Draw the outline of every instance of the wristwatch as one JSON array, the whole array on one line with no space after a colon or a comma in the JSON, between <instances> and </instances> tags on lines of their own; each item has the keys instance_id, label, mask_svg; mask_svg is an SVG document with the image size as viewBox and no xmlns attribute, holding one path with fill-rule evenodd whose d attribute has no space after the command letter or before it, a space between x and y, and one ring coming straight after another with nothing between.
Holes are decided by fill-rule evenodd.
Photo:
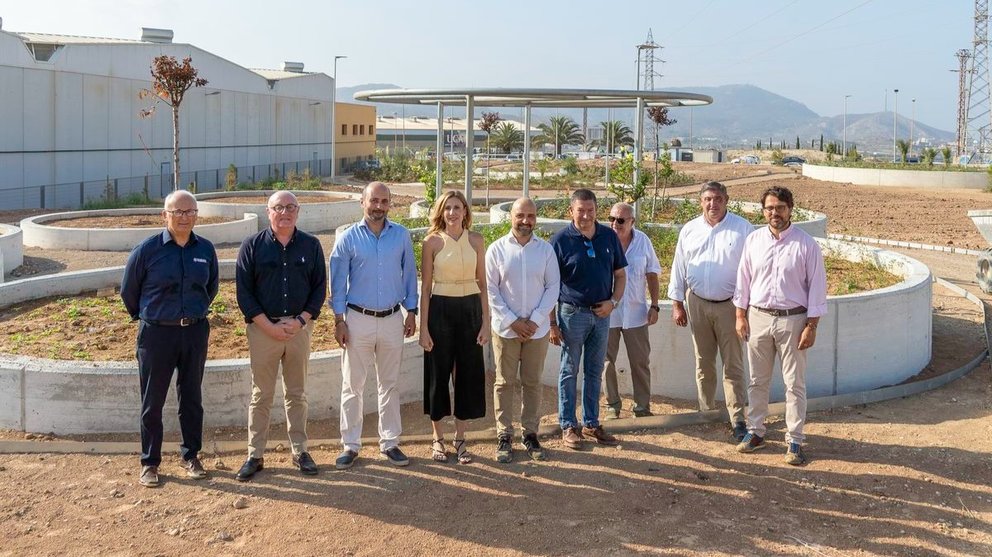
<instances>
[{"instance_id":1,"label":"wristwatch","mask_svg":"<svg viewBox=\"0 0 992 557\"><path fill-rule=\"evenodd\" d=\"M649 308L654 310L660 312L660 306L656 304L653 304L649 306Z\"/></svg>"},{"instance_id":2,"label":"wristwatch","mask_svg":"<svg viewBox=\"0 0 992 557\"><path fill-rule=\"evenodd\" d=\"M307 321L300 315L296 315L295 318L301 325L303 327L307 326Z\"/></svg>"},{"instance_id":3,"label":"wristwatch","mask_svg":"<svg viewBox=\"0 0 992 557\"><path fill-rule=\"evenodd\" d=\"M612 302L614 308L615 308L619 305L620 301L612 298L611 299L610 301Z\"/></svg>"}]
</instances>

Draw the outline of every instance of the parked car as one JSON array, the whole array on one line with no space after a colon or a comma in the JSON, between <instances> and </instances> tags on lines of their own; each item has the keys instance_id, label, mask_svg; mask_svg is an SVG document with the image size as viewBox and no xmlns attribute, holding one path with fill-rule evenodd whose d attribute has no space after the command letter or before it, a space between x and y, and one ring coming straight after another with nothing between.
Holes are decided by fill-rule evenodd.
<instances>
[{"instance_id":1,"label":"parked car","mask_svg":"<svg viewBox=\"0 0 992 557\"><path fill-rule=\"evenodd\" d=\"M381 165L379 159L370 159L366 160L362 160L358 161L352 166L351 171L354 172L368 172L381 169Z\"/></svg>"},{"instance_id":2,"label":"parked car","mask_svg":"<svg viewBox=\"0 0 992 557\"><path fill-rule=\"evenodd\" d=\"M806 161L805 159L799 156L792 155L783 157L782 162L783 165L789 167L801 167Z\"/></svg>"},{"instance_id":3,"label":"parked car","mask_svg":"<svg viewBox=\"0 0 992 557\"><path fill-rule=\"evenodd\" d=\"M753 155L746 155L742 157L735 158L731 160L731 164L742 164L755 165L760 164L760 157Z\"/></svg>"}]
</instances>

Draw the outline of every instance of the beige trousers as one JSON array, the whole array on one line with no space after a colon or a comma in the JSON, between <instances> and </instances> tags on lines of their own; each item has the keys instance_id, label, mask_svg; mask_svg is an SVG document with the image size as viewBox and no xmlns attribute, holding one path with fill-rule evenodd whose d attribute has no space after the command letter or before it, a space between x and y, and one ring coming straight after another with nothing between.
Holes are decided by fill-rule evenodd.
<instances>
[{"instance_id":1,"label":"beige trousers","mask_svg":"<svg viewBox=\"0 0 992 557\"><path fill-rule=\"evenodd\" d=\"M749 431L763 438L766 431L764 421L768 413L769 389L776 353L780 356L786 396L786 442L802 444L804 439L803 430L807 405L805 374L807 362L807 352L798 349L799 340L807 319L806 314L783 317L775 317L751 308L748 313L750 338L747 344L751 378L748 388L749 404L747 414Z\"/></svg>"},{"instance_id":2,"label":"beige trousers","mask_svg":"<svg viewBox=\"0 0 992 557\"><path fill-rule=\"evenodd\" d=\"M494 410L496 418L498 435L513 435L513 418L517 408L515 399L521 393L520 420L524 435L538 433L542 390L541 377L549 344L549 335L536 339L524 341L519 338L506 338L493 334L492 344L496 366L496 375L494 387Z\"/></svg>"},{"instance_id":3,"label":"beige trousers","mask_svg":"<svg viewBox=\"0 0 992 557\"><path fill-rule=\"evenodd\" d=\"M309 361L311 332L314 324L310 323L287 341L279 341L267 335L252 323L247 324L247 334L252 375L252 395L249 407L248 424L248 439L249 457L261 458L265 450L270 427L270 416L277 377L281 364L283 381L284 403L289 441L294 455L308 450L306 428L308 405L305 389Z\"/></svg>"},{"instance_id":4,"label":"beige trousers","mask_svg":"<svg viewBox=\"0 0 992 557\"><path fill-rule=\"evenodd\" d=\"M397 445L402 431L399 393L397 388L404 341L403 329L404 319L401 311L383 318L372 317L349 309L346 315L349 337L348 345L344 352L342 364L342 392L340 418L341 441L345 448L358 452L361 446L364 410L363 405L365 382L370 375L375 376L377 384L380 450L385 451Z\"/></svg>"},{"instance_id":5,"label":"beige trousers","mask_svg":"<svg viewBox=\"0 0 992 557\"><path fill-rule=\"evenodd\" d=\"M723 387L725 402L731 425L745 421L745 399L746 387L743 344L736 333L736 308L732 302L713 303L700 298L690 292L685 302L696 357L696 379L699 409L705 411L717 409L715 400L717 383L716 359L718 352L723 363Z\"/></svg>"},{"instance_id":6,"label":"beige trousers","mask_svg":"<svg viewBox=\"0 0 992 557\"><path fill-rule=\"evenodd\" d=\"M606 355L604 378L607 394L607 405L620 409L621 403L621 397L619 393L616 362L619 351L620 338L623 337L631 370L634 404L633 411L650 410L651 382L649 363L650 350L648 324L643 326L629 329L610 328L609 332Z\"/></svg>"}]
</instances>

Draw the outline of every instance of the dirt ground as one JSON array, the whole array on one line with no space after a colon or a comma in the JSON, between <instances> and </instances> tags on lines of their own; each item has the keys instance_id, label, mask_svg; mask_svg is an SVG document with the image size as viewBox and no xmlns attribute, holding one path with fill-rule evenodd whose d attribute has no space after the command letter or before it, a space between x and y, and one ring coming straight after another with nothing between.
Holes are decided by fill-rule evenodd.
<instances>
[{"instance_id":1,"label":"dirt ground","mask_svg":"<svg viewBox=\"0 0 992 557\"><path fill-rule=\"evenodd\" d=\"M0 556L26 554L168 555L198 551L211 555L269 554L392 555L460 554L513 555L992 555L992 374L986 361L973 373L942 388L913 397L810 414L806 430L810 464L796 468L783 464L783 421L769 423L770 448L749 456L734 451L724 424L624 432L621 447L569 451L553 436L543 440L552 457L546 463L529 462L518 444L512 465L495 463L492 442L473 442L476 462L467 466L431 462L427 443L404 444L414 463L408 468L393 468L367 446L354 469L337 473L329 467L339 448L333 443L312 448L322 474L305 478L293 470L287 450L268 452L265 471L245 485L232 478L244 454L204 454L212 478L198 483L183 477L175 454L163 461L164 486L153 491L136 485L138 466L134 455L1 454ZM727 180L733 197L750 199L778 179L796 191L799 205L829 214L829 231L967 247L985 247L963 212L970 208L988 208L992 195L968 191L932 192L829 184L782 174L744 185L717 175L704 178ZM979 309L947 290L934 286L934 358L924 375L932 376L964 364L985 348ZM934 272L974 292L972 257L903 250L927 264ZM39 251L29 254L47 268L75 269L123 263L123 255ZM404 406L404 434L426 434L430 427L416 403ZM692 403L656 397L651 406L656 413L692 412ZM338 428L332 420L310 423L310 438L335 440ZM244 439L244 430L222 429L206 431L206 441ZM545 389L543 423L554 424L554 388ZM136 440L132 435L88 436L91 441ZM273 426L272 446L286 438L281 426ZM491 417L472 423L476 432L492 427ZM367 417L365 434L375 436L375 415ZM5 431L0 440L24 439L24 433ZM411 196L423 186L408 186Z\"/></svg>"}]
</instances>

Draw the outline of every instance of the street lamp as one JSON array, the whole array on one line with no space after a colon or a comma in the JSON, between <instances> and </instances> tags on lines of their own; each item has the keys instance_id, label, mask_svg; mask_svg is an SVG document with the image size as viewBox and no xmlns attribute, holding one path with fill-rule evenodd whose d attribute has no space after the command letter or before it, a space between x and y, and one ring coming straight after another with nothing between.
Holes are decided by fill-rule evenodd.
<instances>
[{"instance_id":1,"label":"street lamp","mask_svg":"<svg viewBox=\"0 0 992 557\"><path fill-rule=\"evenodd\" d=\"M393 156L397 155L397 133L398 129L396 125L397 116L397 112L394 111L392 115L393 115Z\"/></svg>"},{"instance_id":2,"label":"street lamp","mask_svg":"<svg viewBox=\"0 0 992 557\"><path fill-rule=\"evenodd\" d=\"M848 108L848 100L852 95L849 94L844 96L844 106L843 129L843 147L842 158L846 158L847 154L847 150L846 143L847 140L846 135L846 124Z\"/></svg>"},{"instance_id":3,"label":"street lamp","mask_svg":"<svg viewBox=\"0 0 992 557\"><path fill-rule=\"evenodd\" d=\"M348 57L343 55L335 55L333 62L333 72L332 77L333 85L332 90L330 127L331 125L330 162L330 180L332 184L335 178L336 158L335 148L337 131L335 119L336 107L336 91L337 85L336 76L337 60Z\"/></svg>"},{"instance_id":4,"label":"street lamp","mask_svg":"<svg viewBox=\"0 0 992 557\"><path fill-rule=\"evenodd\" d=\"M912 150L914 142L914 135L915 113L915 98L911 99L912 107L912 116L910 124L910 135L909 139L910 143L909 148L910 146L910 154L912 154Z\"/></svg>"},{"instance_id":5,"label":"street lamp","mask_svg":"<svg viewBox=\"0 0 992 557\"><path fill-rule=\"evenodd\" d=\"M896 147L896 128L897 124L898 104L898 89L894 89L894 100L893 123L893 163L897 162Z\"/></svg>"}]
</instances>

